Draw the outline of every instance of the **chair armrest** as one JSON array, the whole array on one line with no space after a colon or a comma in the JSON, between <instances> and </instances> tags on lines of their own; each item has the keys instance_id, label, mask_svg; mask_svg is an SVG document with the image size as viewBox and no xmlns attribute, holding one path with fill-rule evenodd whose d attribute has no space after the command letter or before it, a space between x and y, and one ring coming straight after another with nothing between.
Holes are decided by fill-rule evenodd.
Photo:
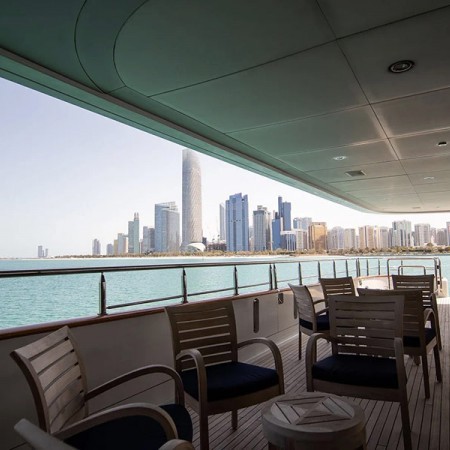
<instances>
[{"instance_id":1,"label":"chair armrest","mask_svg":"<svg viewBox=\"0 0 450 450\"><path fill-rule=\"evenodd\" d=\"M176 357L176 359L184 359L188 357L192 358L194 361L195 367L197 371L199 402L202 408L206 408L208 399L207 396L207 383L206 370L203 356L198 349L188 349L180 352Z\"/></svg>"},{"instance_id":2,"label":"chair armrest","mask_svg":"<svg viewBox=\"0 0 450 450\"><path fill-rule=\"evenodd\" d=\"M281 353L277 345L271 340L263 337L254 338L241 342L237 344L237 349L242 348L249 345L258 344L262 344L267 346L271 352L274 359L275 368L279 377L281 390L284 392L284 378L283 365L282 360Z\"/></svg>"},{"instance_id":3,"label":"chair armrest","mask_svg":"<svg viewBox=\"0 0 450 450\"><path fill-rule=\"evenodd\" d=\"M187 441L176 439L174 439L169 441L159 448L159 450L195 450L194 446L189 442Z\"/></svg>"},{"instance_id":4,"label":"chair armrest","mask_svg":"<svg viewBox=\"0 0 450 450\"><path fill-rule=\"evenodd\" d=\"M144 375L159 373L163 373L170 376L175 383L176 395L176 400L179 404L184 405L184 388L179 374L171 367L163 365L148 365L128 372L110 380L88 391L85 396L86 400L89 400L123 383Z\"/></svg>"},{"instance_id":5,"label":"chair armrest","mask_svg":"<svg viewBox=\"0 0 450 450\"><path fill-rule=\"evenodd\" d=\"M75 450L74 447L70 446L57 438L46 432L26 419L21 419L14 427L15 431L29 444L36 450Z\"/></svg>"},{"instance_id":6,"label":"chair armrest","mask_svg":"<svg viewBox=\"0 0 450 450\"><path fill-rule=\"evenodd\" d=\"M112 408L93 414L86 418L72 424L53 434L59 439L65 439L99 425L119 418L130 416L146 416L156 421L160 424L164 431L168 440L177 439L178 436L175 424L169 414L161 408L155 405L148 403L132 403Z\"/></svg>"},{"instance_id":7,"label":"chair armrest","mask_svg":"<svg viewBox=\"0 0 450 450\"><path fill-rule=\"evenodd\" d=\"M324 312L328 312L329 311L328 307L325 308L318 311L315 311L315 315L316 317L324 313Z\"/></svg>"},{"instance_id":8,"label":"chair armrest","mask_svg":"<svg viewBox=\"0 0 450 450\"><path fill-rule=\"evenodd\" d=\"M324 333L313 333L309 338L307 343L305 359L306 376L307 386L307 391L312 391L312 365L316 362L317 356L317 340L322 339L329 340L329 336Z\"/></svg>"},{"instance_id":9,"label":"chair armrest","mask_svg":"<svg viewBox=\"0 0 450 450\"><path fill-rule=\"evenodd\" d=\"M436 330L436 317L435 313L432 308L427 308L423 310L424 316L424 321L425 325L429 320L431 323L432 328Z\"/></svg>"},{"instance_id":10,"label":"chair armrest","mask_svg":"<svg viewBox=\"0 0 450 450\"><path fill-rule=\"evenodd\" d=\"M406 390L407 379L404 361L404 353L403 338L395 337L394 340L394 348L396 361L396 365L399 381L401 383L399 387L402 389Z\"/></svg>"}]
</instances>

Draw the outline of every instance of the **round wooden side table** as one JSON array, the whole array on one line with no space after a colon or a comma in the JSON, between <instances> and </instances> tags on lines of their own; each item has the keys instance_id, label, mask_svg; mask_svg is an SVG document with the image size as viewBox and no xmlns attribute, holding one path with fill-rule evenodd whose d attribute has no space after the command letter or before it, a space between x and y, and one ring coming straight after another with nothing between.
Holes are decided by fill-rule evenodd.
<instances>
[{"instance_id":1,"label":"round wooden side table","mask_svg":"<svg viewBox=\"0 0 450 450\"><path fill-rule=\"evenodd\" d=\"M304 392L293 396L285 395L276 397L265 404L261 412L262 416L263 432L269 443L269 449L310 450L345 450L366 449L365 417L362 408L340 397L329 394Z\"/></svg>"}]
</instances>

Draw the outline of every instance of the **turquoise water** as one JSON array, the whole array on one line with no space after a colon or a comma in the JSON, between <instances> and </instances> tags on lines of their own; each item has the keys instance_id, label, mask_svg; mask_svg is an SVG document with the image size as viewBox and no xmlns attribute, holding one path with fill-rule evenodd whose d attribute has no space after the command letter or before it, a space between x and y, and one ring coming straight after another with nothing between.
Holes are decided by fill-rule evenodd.
<instances>
[{"instance_id":1,"label":"turquoise water","mask_svg":"<svg viewBox=\"0 0 450 450\"><path fill-rule=\"evenodd\" d=\"M72 318L98 315L99 308L99 289L100 273L93 274L81 274L0 279L0 329ZM321 260L321 277L333 276L333 264L330 257L289 258L289 263L282 263L278 257L257 258L166 258L62 259L32 260L0 260L0 271L15 270L34 270L90 267L133 266L144 265L217 263L226 262L270 261L275 264L278 283L278 288L286 287L289 281L299 282L299 262L302 266L302 283L309 284L316 282L318 278L318 259ZM112 306L124 303L182 295L182 268L169 270L157 270L110 273L105 273L107 288L107 305ZM234 265L223 267L186 267L187 283L187 290L190 295L189 301L232 295L234 282ZM264 285L238 289L240 293L265 290L269 288L269 264L256 264L251 266L238 266L238 277L239 287L263 283ZM450 255L441 255L443 277L450 278ZM344 276L346 272L345 259L336 259L336 276ZM378 270L377 258L369 258L369 273L375 275ZM351 259L348 264L350 275L356 276L356 259ZM193 293L219 289L230 289L222 293L192 295ZM145 308L150 305L141 305L124 308L112 309L108 313L133 309ZM361 274L367 274L366 259L361 258ZM156 306L169 303L179 303L181 298L152 304ZM386 274L386 263L381 263L381 273ZM414 262L410 264L425 264L422 262Z\"/></svg>"}]
</instances>

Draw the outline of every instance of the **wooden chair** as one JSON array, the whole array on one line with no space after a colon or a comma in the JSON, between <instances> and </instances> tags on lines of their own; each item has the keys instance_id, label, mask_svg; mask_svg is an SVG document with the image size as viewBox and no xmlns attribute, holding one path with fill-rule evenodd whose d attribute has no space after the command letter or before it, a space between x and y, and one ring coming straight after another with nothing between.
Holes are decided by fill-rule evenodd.
<instances>
[{"instance_id":1,"label":"wooden chair","mask_svg":"<svg viewBox=\"0 0 450 450\"><path fill-rule=\"evenodd\" d=\"M298 351L299 359L302 359L302 333L309 336L315 333L320 332L325 333L329 333L329 324L328 309L325 304L325 299L313 300L310 292L307 286L289 284L289 286L293 292L299 317L299 328Z\"/></svg>"},{"instance_id":2,"label":"wooden chair","mask_svg":"<svg viewBox=\"0 0 450 450\"><path fill-rule=\"evenodd\" d=\"M178 438L192 442L192 424L191 419L184 405L184 394L181 379L174 369L167 366L153 365L137 369L115 378L91 390L87 389L84 366L74 338L68 327L66 326L45 337L12 352L11 355L25 375L33 395L40 427L68 444L80 449L109 448L107 449L142 448L143 441L147 448L158 448L168 440ZM133 403L112 408L93 414L89 413L88 404L89 400L125 382L137 377L156 373L163 373L171 377L175 383L176 393L176 403L165 405L160 407L146 403Z\"/></svg>"},{"instance_id":3,"label":"wooden chair","mask_svg":"<svg viewBox=\"0 0 450 450\"><path fill-rule=\"evenodd\" d=\"M171 324L174 357L176 368L182 379L188 402L200 416L200 430L201 450L209 449L208 415L232 411L232 428L237 429L237 410L252 405L265 401L273 397L284 393L284 378L280 351L273 342L265 338L256 338L238 343L233 305L231 301L222 301L218 302L203 302L167 307L165 309ZM265 344L272 353L276 370L238 362L238 349L251 344Z\"/></svg>"},{"instance_id":4,"label":"wooden chair","mask_svg":"<svg viewBox=\"0 0 450 450\"><path fill-rule=\"evenodd\" d=\"M394 290L405 289L422 290L423 306L425 308L431 308L433 311L436 324L436 331L439 350L442 350L442 344L438 309L437 302L437 291L435 287L435 276L432 274L428 275L391 275Z\"/></svg>"},{"instance_id":5,"label":"wooden chair","mask_svg":"<svg viewBox=\"0 0 450 450\"><path fill-rule=\"evenodd\" d=\"M403 336L404 353L422 361L422 365L425 397L430 398L429 376L427 355L433 350L436 369L436 377L438 382L442 382L442 376L439 351L438 347L434 314L431 308L422 309L422 292L419 290L390 290L358 288L359 296L372 295L386 296L397 295L404 297ZM432 327L427 329L425 325L428 320L431 321Z\"/></svg>"},{"instance_id":6,"label":"wooden chair","mask_svg":"<svg viewBox=\"0 0 450 450\"><path fill-rule=\"evenodd\" d=\"M36 450L78 450L63 441L44 431L26 419L21 419L14 427L15 431L19 434L30 447ZM158 450L194 450L193 445L189 442L177 439L172 439L165 444ZM163 424L166 419L163 415L160 419Z\"/></svg>"},{"instance_id":7,"label":"wooden chair","mask_svg":"<svg viewBox=\"0 0 450 450\"><path fill-rule=\"evenodd\" d=\"M340 395L395 402L400 402L403 428L404 446L406 450L411 450L411 432L409 418L403 346L403 316L404 300L398 296L370 296L360 297L347 295L329 297L330 336L319 333L312 335L309 339L306 352L307 391L321 391ZM332 355L316 361L316 351L317 341L321 338L330 339L332 346Z\"/></svg>"},{"instance_id":8,"label":"wooden chair","mask_svg":"<svg viewBox=\"0 0 450 450\"><path fill-rule=\"evenodd\" d=\"M355 289L354 282L352 277L341 277L339 278L320 278L319 281L321 285L323 292L325 300L328 300L329 297L335 295L356 295Z\"/></svg>"}]
</instances>

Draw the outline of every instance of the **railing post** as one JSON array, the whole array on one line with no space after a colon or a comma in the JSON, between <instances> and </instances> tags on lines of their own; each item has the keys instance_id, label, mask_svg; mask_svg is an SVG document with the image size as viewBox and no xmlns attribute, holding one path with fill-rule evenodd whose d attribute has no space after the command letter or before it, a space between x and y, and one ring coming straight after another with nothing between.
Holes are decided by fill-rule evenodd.
<instances>
[{"instance_id":1,"label":"railing post","mask_svg":"<svg viewBox=\"0 0 450 450\"><path fill-rule=\"evenodd\" d=\"M238 277L238 273L237 266L234 266L234 294L235 296L239 295Z\"/></svg>"},{"instance_id":2,"label":"railing post","mask_svg":"<svg viewBox=\"0 0 450 450\"><path fill-rule=\"evenodd\" d=\"M300 286L301 285L303 284L302 277L302 269L301 262L299 262L298 265L299 282Z\"/></svg>"},{"instance_id":3,"label":"railing post","mask_svg":"<svg viewBox=\"0 0 450 450\"><path fill-rule=\"evenodd\" d=\"M378 260L378 276L382 275L381 274L381 263L379 258Z\"/></svg>"},{"instance_id":4,"label":"railing post","mask_svg":"<svg viewBox=\"0 0 450 450\"><path fill-rule=\"evenodd\" d=\"M357 277L360 277L361 275L360 259L358 258L357 257L356 263L356 267Z\"/></svg>"},{"instance_id":5,"label":"railing post","mask_svg":"<svg viewBox=\"0 0 450 450\"><path fill-rule=\"evenodd\" d=\"M349 272L348 261L346 258L345 262L346 270L346 275L347 277L349 276Z\"/></svg>"},{"instance_id":6,"label":"railing post","mask_svg":"<svg viewBox=\"0 0 450 450\"><path fill-rule=\"evenodd\" d=\"M322 278L321 277L321 265L319 260L318 262L318 279Z\"/></svg>"},{"instance_id":7,"label":"railing post","mask_svg":"<svg viewBox=\"0 0 450 450\"><path fill-rule=\"evenodd\" d=\"M369 267L369 259L366 259L366 266L367 276L369 276L369 270L370 272Z\"/></svg>"},{"instance_id":8,"label":"railing post","mask_svg":"<svg viewBox=\"0 0 450 450\"><path fill-rule=\"evenodd\" d=\"M273 290L273 279L272 268L272 264L269 264L269 284L270 290Z\"/></svg>"},{"instance_id":9,"label":"railing post","mask_svg":"<svg viewBox=\"0 0 450 450\"><path fill-rule=\"evenodd\" d=\"M188 303L187 281L187 277L185 269L183 267L182 276L182 293L183 297L182 304L184 304Z\"/></svg>"},{"instance_id":10,"label":"railing post","mask_svg":"<svg viewBox=\"0 0 450 450\"><path fill-rule=\"evenodd\" d=\"M274 263L273 268L274 285L274 289L278 289L277 278L276 266Z\"/></svg>"},{"instance_id":11,"label":"railing post","mask_svg":"<svg viewBox=\"0 0 450 450\"><path fill-rule=\"evenodd\" d=\"M333 260L333 273L335 279L336 277L336 262L337 261Z\"/></svg>"},{"instance_id":12,"label":"railing post","mask_svg":"<svg viewBox=\"0 0 450 450\"><path fill-rule=\"evenodd\" d=\"M104 275L102 271L101 273L99 287L99 315L106 315L106 280Z\"/></svg>"}]
</instances>

